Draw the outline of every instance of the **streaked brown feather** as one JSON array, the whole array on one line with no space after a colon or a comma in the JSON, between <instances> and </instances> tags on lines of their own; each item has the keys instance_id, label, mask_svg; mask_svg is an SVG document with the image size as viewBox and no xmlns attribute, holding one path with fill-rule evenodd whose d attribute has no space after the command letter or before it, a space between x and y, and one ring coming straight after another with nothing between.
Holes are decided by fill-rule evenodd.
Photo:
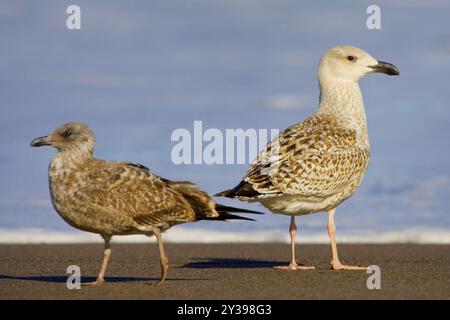
<instances>
[{"instance_id":1,"label":"streaked brown feather","mask_svg":"<svg viewBox=\"0 0 450 320\"><path fill-rule=\"evenodd\" d=\"M233 197L252 198L281 194L301 195L307 197L326 198L342 191L343 187L350 185L358 185L368 164L370 154L369 149L360 148L357 144L355 131L344 127L334 118L330 116L316 115L303 122L292 126L285 130L270 142L251 165L242 182L235 188L220 194Z\"/></svg>"}]
</instances>

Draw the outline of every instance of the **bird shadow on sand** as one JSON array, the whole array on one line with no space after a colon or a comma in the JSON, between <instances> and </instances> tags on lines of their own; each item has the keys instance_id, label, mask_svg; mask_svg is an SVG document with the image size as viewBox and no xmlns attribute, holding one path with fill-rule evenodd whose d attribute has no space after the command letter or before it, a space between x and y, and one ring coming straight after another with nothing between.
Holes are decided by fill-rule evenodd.
<instances>
[{"instance_id":1,"label":"bird shadow on sand","mask_svg":"<svg viewBox=\"0 0 450 320\"><path fill-rule=\"evenodd\" d=\"M16 276L0 275L0 280L4 279L9 280L35 281L45 282L60 283L66 283L69 276ZM159 282L160 278L128 277L105 277L105 282L114 283L139 282ZM167 278L166 281L186 281L203 280L207 279L195 279L173 278ZM81 283L92 282L96 280L96 277L91 277L81 277Z\"/></svg>"},{"instance_id":2,"label":"bird shadow on sand","mask_svg":"<svg viewBox=\"0 0 450 320\"><path fill-rule=\"evenodd\" d=\"M213 258L208 259L198 259L199 261L195 262L191 262L184 265L179 268L209 269L218 268L234 269L238 269L245 268L251 269L256 268L272 268L276 266L282 265L287 263L275 261L254 260L240 259L233 259Z\"/></svg>"}]
</instances>

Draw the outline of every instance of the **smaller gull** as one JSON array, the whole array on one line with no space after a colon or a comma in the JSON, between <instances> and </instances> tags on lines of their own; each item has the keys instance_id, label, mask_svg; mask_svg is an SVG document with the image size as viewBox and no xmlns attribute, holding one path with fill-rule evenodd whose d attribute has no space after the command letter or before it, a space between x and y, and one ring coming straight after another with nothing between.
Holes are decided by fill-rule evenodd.
<instances>
[{"instance_id":1,"label":"smaller gull","mask_svg":"<svg viewBox=\"0 0 450 320\"><path fill-rule=\"evenodd\" d=\"M95 142L95 135L86 124L71 122L61 126L48 135L31 141L31 147L52 146L59 151L53 158L49 167L49 179L51 199L54 208L67 223L80 230L100 234L105 242L104 259L97 280L85 285L100 285L104 283L104 275L111 252L110 240L113 235L130 235L134 234L155 235L159 249L162 274L160 284L164 281L168 272L169 264L165 254L161 237L162 232L177 224L202 220L216 220L223 221L236 219L245 220L253 220L228 213L229 212L255 213L259 212L219 205L206 193L189 181L171 181L155 175L144 166L136 163L107 161L94 158L93 153Z\"/></svg>"}]
</instances>

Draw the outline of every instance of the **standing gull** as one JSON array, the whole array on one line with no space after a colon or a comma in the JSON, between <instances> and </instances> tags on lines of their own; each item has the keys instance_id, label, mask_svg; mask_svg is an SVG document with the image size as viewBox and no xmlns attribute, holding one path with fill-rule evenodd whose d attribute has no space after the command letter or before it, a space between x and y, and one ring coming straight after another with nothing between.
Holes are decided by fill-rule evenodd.
<instances>
[{"instance_id":1,"label":"standing gull","mask_svg":"<svg viewBox=\"0 0 450 320\"><path fill-rule=\"evenodd\" d=\"M134 163L99 160L93 157L95 137L92 131L87 125L73 122L62 125L49 135L35 139L31 143L32 148L49 145L59 150L52 160L49 167L49 181L52 204L61 217L73 227L89 232L100 234L105 242L104 259L97 280L87 285L100 285L104 283L104 275L111 252L110 240L113 235L129 235L134 234L155 235L159 249L162 272L161 283L166 277L169 266L168 260L165 254L161 237L161 233L174 225L201 220L230 220L234 219L253 220L228 213L233 212L258 213L258 212L224 206L214 202L209 195L190 182L167 180L153 174L146 167Z\"/></svg>"},{"instance_id":2,"label":"standing gull","mask_svg":"<svg viewBox=\"0 0 450 320\"><path fill-rule=\"evenodd\" d=\"M368 73L379 72L391 75L399 75L399 71L394 65L377 60L361 49L349 46L337 46L328 50L321 59L318 68L318 78L320 90L320 101L316 112L307 120L289 127L267 145L251 165L244 178L235 188L221 192L216 195L252 202L257 201L274 213L291 216L290 230L292 259L289 265L277 268L294 270L314 268L296 264L295 255L295 237L296 231L295 216L324 211L328 211L328 232L331 243L332 254L331 267L336 270L344 269L351 270L366 269L361 267L342 264L339 259L336 245L334 217L336 207L353 194L362 182L369 161L370 151L365 111L359 84L359 80Z\"/></svg>"}]
</instances>

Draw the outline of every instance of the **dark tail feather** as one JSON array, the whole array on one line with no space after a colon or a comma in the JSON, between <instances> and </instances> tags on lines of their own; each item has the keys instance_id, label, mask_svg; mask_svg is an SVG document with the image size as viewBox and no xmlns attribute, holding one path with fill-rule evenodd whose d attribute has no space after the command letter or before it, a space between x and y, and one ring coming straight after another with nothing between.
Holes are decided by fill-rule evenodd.
<instances>
[{"instance_id":1,"label":"dark tail feather","mask_svg":"<svg viewBox=\"0 0 450 320\"><path fill-rule=\"evenodd\" d=\"M254 219L243 217L224 212L219 212L219 216L215 217L208 217L204 218L204 220L213 221L221 221L236 220L240 220L255 221Z\"/></svg>"},{"instance_id":2,"label":"dark tail feather","mask_svg":"<svg viewBox=\"0 0 450 320\"><path fill-rule=\"evenodd\" d=\"M225 190L214 195L214 197L222 197L220 196L227 197L231 197L233 194L233 189L228 189L230 190Z\"/></svg>"},{"instance_id":3,"label":"dark tail feather","mask_svg":"<svg viewBox=\"0 0 450 320\"><path fill-rule=\"evenodd\" d=\"M252 184L249 183L242 180L237 186L232 189L227 190L220 192L214 196L221 196L230 198L234 198L238 196L244 197L247 198L256 198L262 195L261 193L254 189Z\"/></svg>"},{"instance_id":4,"label":"dark tail feather","mask_svg":"<svg viewBox=\"0 0 450 320\"><path fill-rule=\"evenodd\" d=\"M220 204L216 204L215 208L219 213L236 212L241 213L260 214L264 214L264 213L256 211L238 208L229 206L225 206Z\"/></svg>"},{"instance_id":5,"label":"dark tail feather","mask_svg":"<svg viewBox=\"0 0 450 320\"><path fill-rule=\"evenodd\" d=\"M226 221L231 220L239 220L256 221L253 219L235 215L228 212L250 213L253 214L264 214L260 212L228 206L225 206L220 204L216 204L215 208L219 215L218 217L210 217L205 219L208 220Z\"/></svg>"}]
</instances>

